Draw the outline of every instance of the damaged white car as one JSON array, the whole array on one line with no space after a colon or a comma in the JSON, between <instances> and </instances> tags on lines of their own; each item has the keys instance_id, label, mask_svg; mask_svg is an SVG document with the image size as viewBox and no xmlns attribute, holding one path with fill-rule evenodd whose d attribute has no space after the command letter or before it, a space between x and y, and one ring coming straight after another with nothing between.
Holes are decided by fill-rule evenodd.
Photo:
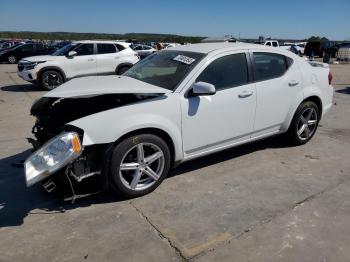
<instances>
[{"instance_id":1,"label":"damaged white car","mask_svg":"<svg viewBox=\"0 0 350 262\"><path fill-rule=\"evenodd\" d=\"M41 182L48 192L60 187L68 195L75 197L110 188L127 197L137 197L153 191L163 180L175 164L258 139L286 132L286 140L297 145L303 144L311 139L321 118L332 106L333 89L331 85L332 76L327 66L321 63L311 65L290 52L259 45L239 43L209 43L174 47L154 54L139 62L122 76L88 77L72 80L45 95L33 104L31 112L37 119L32 131L37 139L29 139L36 151L25 161L25 173L28 186Z\"/></svg>"}]
</instances>

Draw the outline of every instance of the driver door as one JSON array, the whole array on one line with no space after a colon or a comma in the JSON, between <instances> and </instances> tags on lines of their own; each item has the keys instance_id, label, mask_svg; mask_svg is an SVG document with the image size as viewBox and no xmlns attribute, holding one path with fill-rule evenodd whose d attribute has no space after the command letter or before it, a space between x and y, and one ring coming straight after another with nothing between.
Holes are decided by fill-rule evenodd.
<instances>
[{"instance_id":1,"label":"driver door","mask_svg":"<svg viewBox=\"0 0 350 262\"><path fill-rule=\"evenodd\" d=\"M234 53L228 55L217 57L199 74L195 81L200 81L210 83L214 85L216 89L216 94L208 96L195 96L183 97L181 102L182 114L182 122L183 148L185 157L190 157L230 146L236 143L249 140L254 124L256 101L256 95L255 84L251 83L250 77L248 71L247 57L245 53Z\"/></svg>"},{"instance_id":2,"label":"driver door","mask_svg":"<svg viewBox=\"0 0 350 262\"><path fill-rule=\"evenodd\" d=\"M97 61L96 56L94 53L94 44L90 43L86 44L81 44L72 50L77 52L77 55L73 57L67 57L66 63L70 70L66 73L68 77L72 77L97 74Z\"/></svg>"}]
</instances>

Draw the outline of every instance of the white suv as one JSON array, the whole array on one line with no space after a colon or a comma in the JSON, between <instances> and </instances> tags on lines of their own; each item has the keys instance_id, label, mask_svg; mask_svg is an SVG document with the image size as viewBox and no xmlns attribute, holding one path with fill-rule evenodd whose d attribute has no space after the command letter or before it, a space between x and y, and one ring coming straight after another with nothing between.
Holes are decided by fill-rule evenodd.
<instances>
[{"instance_id":1,"label":"white suv","mask_svg":"<svg viewBox=\"0 0 350 262\"><path fill-rule=\"evenodd\" d=\"M55 88L64 82L72 78L89 75L110 74L122 74L139 61L139 55L130 48L130 44L124 42L106 41L93 41L88 40L84 41L74 42L63 47L51 55L28 57L21 60L18 65L18 75L23 79L30 82L37 83L44 89L51 90Z\"/></svg>"}]
</instances>

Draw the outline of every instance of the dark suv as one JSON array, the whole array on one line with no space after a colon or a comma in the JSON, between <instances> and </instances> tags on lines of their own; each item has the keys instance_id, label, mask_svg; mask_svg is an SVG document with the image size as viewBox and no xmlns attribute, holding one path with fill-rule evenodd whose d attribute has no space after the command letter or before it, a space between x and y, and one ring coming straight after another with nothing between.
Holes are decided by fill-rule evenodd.
<instances>
[{"instance_id":1,"label":"dark suv","mask_svg":"<svg viewBox=\"0 0 350 262\"><path fill-rule=\"evenodd\" d=\"M338 47L336 44L336 42L331 41L327 41L319 42L321 41L317 41L313 42L308 42L305 47L304 54L307 56L319 56L317 57L323 58L323 56L327 54L328 55L331 57L335 57L335 55L338 49Z\"/></svg>"},{"instance_id":2,"label":"dark suv","mask_svg":"<svg viewBox=\"0 0 350 262\"><path fill-rule=\"evenodd\" d=\"M25 43L27 44L20 45L13 48L4 50L0 52L0 62L7 62L13 64L17 63L17 62L23 58L33 56L41 55L45 55L53 53L56 49L52 47L49 47L41 43Z\"/></svg>"}]
</instances>

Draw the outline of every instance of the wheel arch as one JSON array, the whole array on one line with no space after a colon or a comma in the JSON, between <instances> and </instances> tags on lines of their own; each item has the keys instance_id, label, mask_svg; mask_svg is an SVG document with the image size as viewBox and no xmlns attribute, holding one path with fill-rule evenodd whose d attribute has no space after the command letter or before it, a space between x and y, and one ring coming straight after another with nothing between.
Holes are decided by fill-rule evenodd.
<instances>
[{"instance_id":1,"label":"wheel arch","mask_svg":"<svg viewBox=\"0 0 350 262\"><path fill-rule=\"evenodd\" d=\"M120 68L121 68L126 66L130 68L134 65L132 63L126 62L124 63L122 63L117 66L115 70L116 75L117 74Z\"/></svg>"},{"instance_id":2,"label":"wheel arch","mask_svg":"<svg viewBox=\"0 0 350 262\"><path fill-rule=\"evenodd\" d=\"M50 66L46 67L41 68L37 74L37 79L39 80L42 74L47 71L56 71L60 73L62 75L64 82L68 79L67 78L63 70L60 68L56 66Z\"/></svg>"},{"instance_id":3,"label":"wheel arch","mask_svg":"<svg viewBox=\"0 0 350 262\"><path fill-rule=\"evenodd\" d=\"M320 97L315 95L312 95L307 97L301 102L303 103L307 101L310 101L315 103L319 109L319 119L321 119L323 108L323 106L322 101Z\"/></svg>"},{"instance_id":4,"label":"wheel arch","mask_svg":"<svg viewBox=\"0 0 350 262\"><path fill-rule=\"evenodd\" d=\"M120 137L113 143L114 147L124 140L132 136L143 134L150 134L155 135L163 139L168 146L171 154L171 166L173 166L175 162L176 151L174 142L171 136L165 131L159 128L149 127L151 128L142 128L138 129L128 132Z\"/></svg>"}]
</instances>

